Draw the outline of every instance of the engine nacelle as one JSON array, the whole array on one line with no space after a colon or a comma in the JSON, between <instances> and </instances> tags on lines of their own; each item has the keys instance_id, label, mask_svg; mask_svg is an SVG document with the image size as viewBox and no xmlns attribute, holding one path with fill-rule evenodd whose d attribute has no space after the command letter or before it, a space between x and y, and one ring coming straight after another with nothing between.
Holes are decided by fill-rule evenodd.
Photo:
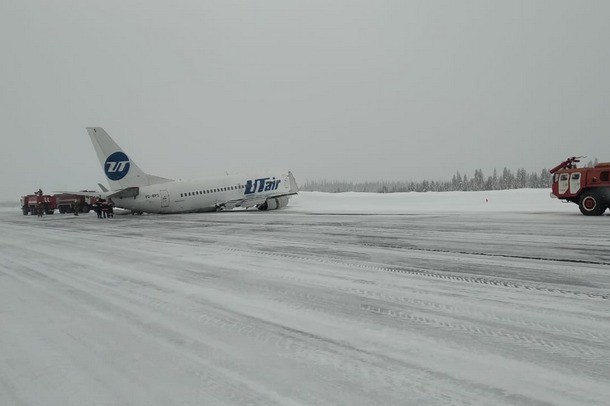
<instances>
[{"instance_id":1,"label":"engine nacelle","mask_svg":"<svg viewBox=\"0 0 610 406\"><path fill-rule=\"evenodd\" d=\"M279 209L284 207L287 206L289 200L288 196L280 196L282 197L271 198L267 199L264 203L258 206L258 209L262 211Z\"/></svg>"}]
</instances>

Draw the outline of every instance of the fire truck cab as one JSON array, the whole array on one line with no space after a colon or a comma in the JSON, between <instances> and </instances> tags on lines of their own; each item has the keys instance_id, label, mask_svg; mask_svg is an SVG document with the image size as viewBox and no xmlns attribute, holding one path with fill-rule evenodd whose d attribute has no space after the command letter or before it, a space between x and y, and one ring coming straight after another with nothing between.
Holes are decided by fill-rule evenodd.
<instances>
[{"instance_id":1,"label":"fire truck cab","mask_svg":"<svg viewBox=\"0 0 610 406\"><path fill-rule=\"evenodd\" d=\"M578 204L580 210L583 215L595 216L602 215L610 205L610 163L600 163L592 167L577 167L576 163L580 162L580 157L572 157L563 162L550 170L553 177L551 197L557 198Z\"/></svg>"}]
</instances>

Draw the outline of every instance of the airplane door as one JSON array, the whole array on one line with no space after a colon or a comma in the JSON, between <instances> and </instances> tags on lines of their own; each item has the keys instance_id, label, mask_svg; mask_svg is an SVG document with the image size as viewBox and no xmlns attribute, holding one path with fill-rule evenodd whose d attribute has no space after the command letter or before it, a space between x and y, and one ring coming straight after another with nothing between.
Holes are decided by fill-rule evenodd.
<instances>
[{"instance_id":1,"label":"airplane door","mask_svg":"<svg viewBox=\"0 0 610 406\"><path fill-rule=\"evenodd\" d=\"M160 191L161 203L161 207L169 207L169 194L167 190L162 190Z\"/></svg>"}]
</instances>

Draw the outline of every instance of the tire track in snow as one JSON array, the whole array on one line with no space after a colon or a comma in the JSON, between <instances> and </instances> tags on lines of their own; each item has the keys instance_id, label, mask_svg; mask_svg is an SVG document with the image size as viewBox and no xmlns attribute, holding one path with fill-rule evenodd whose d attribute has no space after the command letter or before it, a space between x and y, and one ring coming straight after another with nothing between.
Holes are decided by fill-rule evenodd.
<instances>
[{"instance_id":1,"label":"tire track in snow","mask_svg":"<svg viewBox=\"0 0 610 406\"><path fill-rule=\"evenodd\" d=\"M390 248L403 250L427 252L467 255L473 256L496 257L514 259L520 259L537 261L554 262L573 264L581 264L607 266L610 266L610 262L564 258L555 258L545 257L529 256L482 252L453 250L447 250L432 248L420 248L399 246L397 245L385 244L361 243L364 246L378 248Z\"/></svg>"},{"instance_id":2,"label":"tire track in snow","mask_svg":"<svg viewBox=\"0 0 610 406\"><path fill-rule=\"evenodd\" d=\"M608 355L608 351L601 351L588 347L571 343L562 342L528 334L520 333L515 333L504 330L475 325L470 323L458 323L431 317L375 305L363 304L361 310L383 316L429 326L438 327L447 330L456 331L471 334L478 337L484 336L502 339L521 344L531 347L535 346L544 348L565 355L566 352L571 353L573 357L580 357L585 356L590 359L605 359ZM558 349L564 352L559 352Z\"/></svg>"},{"instance_id":3,"label":"tire track in snow","mask_svg":"<svg viewBox=\"0 0 610 406\"><path fill-rule=\"evenodd\" d=\"M610 300L610 294L604 294L593 292L585 292L568 289L556 288L539 284L529 284L512 280L479 276L467 276L459 274L422 269L392 266L383 266L362 262L352 262L339 258L306 256L281 252L283 253L272 252L261 250L244 249L240 248L222 248L230 252L238 252L275 257L286 258L294 260L331 264L374 271L378 271L417 276L438 279L492 286L520 289L533 290L544 293L559 294L569 296L587 297L593 299Z\"/></svg>"},{"instance_id":4,"label":"tire track in snow","mask_svg":"<svg viewBox=\"0 0 610 406\"><path fill-rule=\"evenodd\" d=\"M410 297L395 295L372 290L355 287L349 287L339 284L333 284L326 280L323 285L317 285L320 287L355 295L359 297L377 300L401 305L405 305L426 311L443 312L448 316L464 316L480 318L485 321L512 325L535 329L544 333L553 334L559 334L576 339L587 339L599 344L605 344L610 342L610 334L605 334L590 330L578 329L567 325L563 326L531 320L526 320L494 313L462 308L437 302ZM284 296L297 297L304 299L300 307L323 312L327 303L321 303L319 298L314 301L315 295L293 292L288 288L275 289L270 286L262 286L259 288L279 293ZM301 278L294 275L280 275L279 278L305 284L311 284L311 279ZM324 306L313 306L313 304L319 304Z\"/></svg>"}]
</instances>

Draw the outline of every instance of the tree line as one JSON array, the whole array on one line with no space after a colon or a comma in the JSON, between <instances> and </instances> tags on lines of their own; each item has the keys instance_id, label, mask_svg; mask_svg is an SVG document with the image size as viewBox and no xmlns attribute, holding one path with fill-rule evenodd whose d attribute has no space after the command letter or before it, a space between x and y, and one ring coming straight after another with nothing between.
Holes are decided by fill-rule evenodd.
<instances>
[{"instance_id":1,"label":"tree line","mask_svg":"<svg viewBox=\"0 0 610 406\"><path fill-rule=\"evenodd\" d=\"M305 191L315 191L336 193L341 192L367 192L382 193L444 191L476 191L499 190L526 188L551 188L552 176L547 169L536 172L528 172L522 168L514 172L505 167L500 174L495 168L493 174L486 177L481 169L475 170L473 175L469 176L465 173L456 172L450 180L442 181L429 180L417 181L377 181L365 182L331 181L326 180L318 181L306 181L299 189Z\"/></svg>"}]
</instances>

